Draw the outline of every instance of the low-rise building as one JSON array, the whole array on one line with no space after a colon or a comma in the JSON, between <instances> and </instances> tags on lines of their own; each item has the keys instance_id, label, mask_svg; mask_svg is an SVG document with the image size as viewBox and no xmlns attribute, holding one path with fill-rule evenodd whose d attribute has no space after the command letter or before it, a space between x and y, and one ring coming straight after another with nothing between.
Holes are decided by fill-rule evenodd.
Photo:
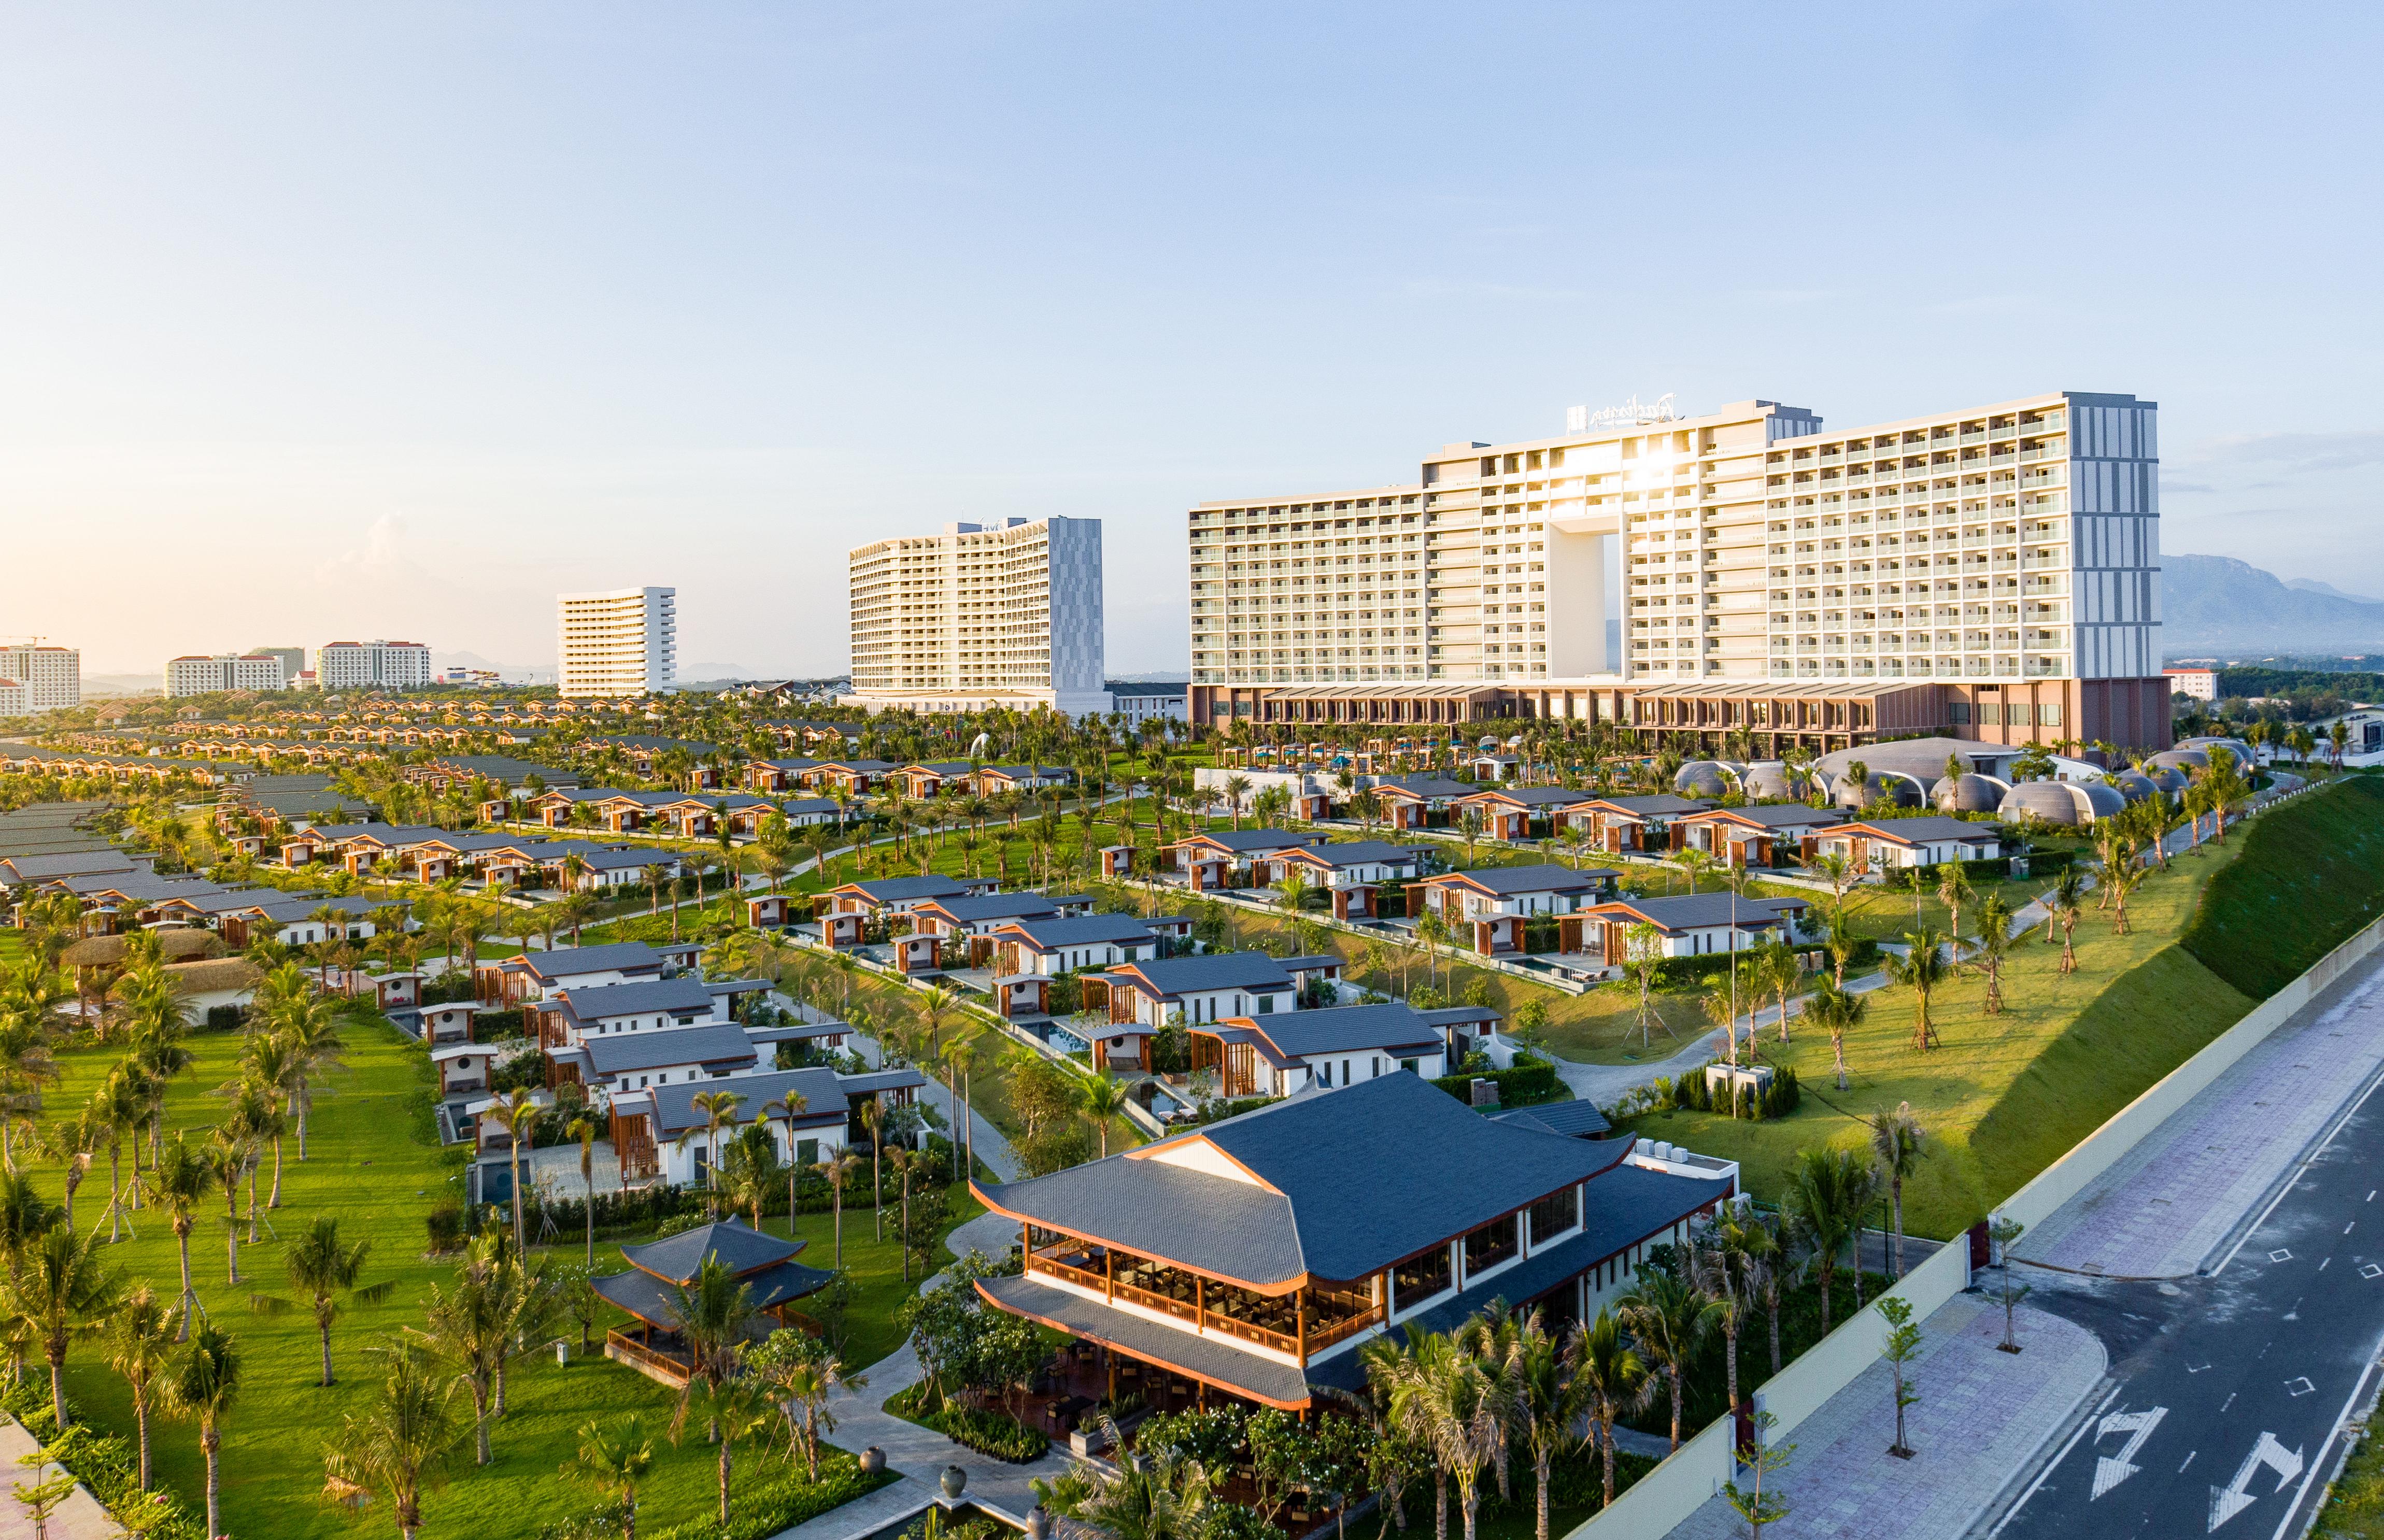
<instances>
[{"instance_id":1,"label":"low-rise building","mask_svg":"<svg viewBox=\"0 0 2384 1540\"><path fill-rule=\"evenodd\" d=\"M1390 1001L1235 1018L1191 1029L1192 1073L1218 1074L1220 1094L1229 1099L1258 1096L1287 1096L1313 1087L1332 1087L1403 1071L1433 1080L1447 1073L1445 1033L1403 1001Z\"/></svg>"},{"instance_id":2,"label":"low-rise building","mask_svg":"<svg viewBox=\"0 0 2384 1540\"><path fill-rule=\"evenodd\" d=\"M1650 927L1652 954L1666 958L1696 956L1748 950L1778 938L1794 942L1806 938L1805 919L1812 906L1802 899L1743 897L1722 892L1615 899L1586 910L1585 918L1596 927L1596 946L1607 966L1620 967L1640 955L1631 934L1640 925Z\"/></svg>"},{"instance_id":3,"label":"low-rise building","mask_svg":"<svg viewBox=\"0 0 2384 1540\"><path fill-rule=\"evenodd\" d=\"M1996 825L1941 816L1836 824L1813 835L1813 844L1819 852L1844 854L1859 874L1874 875L1892 869L1933 865L1955 861L1996 859L2001 853L2001 837Z\"/></svg>"}]
</instances>

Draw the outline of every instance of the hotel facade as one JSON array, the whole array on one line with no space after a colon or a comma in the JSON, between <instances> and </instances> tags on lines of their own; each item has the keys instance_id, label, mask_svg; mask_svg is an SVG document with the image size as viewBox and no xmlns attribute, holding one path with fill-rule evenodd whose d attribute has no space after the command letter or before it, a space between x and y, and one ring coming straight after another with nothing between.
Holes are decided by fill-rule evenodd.
<instances>
[{"instance_id":1,"label":"hotel facade","mask_svg":"<svg viewBox=\"0 0 2384 1540\"><path fill-rule=\"evenodd\" d=\"M1113 702L1106 687L1100 522L1055 516L987 525L952 522L939 534L874 541L850 551L851 692L842 702L872 709L951 712L1049 707L1073 715L1110 713Z\"/></svg>"},{"instance_id":2,"label":"hotel facade","mask_svg":"<svg viewBox=\"0 0 2384 1540\"><path fill-rule=\"evenodd\" d=\"M0 647L0 677L16 681L24 688L23 711L31 714L81 704L79 649L28 644Z\"/></svg>"},{"instance_id":3,"label":"hotel facade","mask_svg":"<svg viewBox=\"0 0 2384 1540\"><path fill-rule=\"evenodd\" d=\"M671 692L676 687L676 589L667 587L644 587L558 595L559 694L565 698L622 696Z\"/></svg>"},{"instance_id":4,"label":"hotel facade","mask_svg":"<svg viewBox=\"0 0 2384 1540\"><path fill-rule=\"evenodd\" d=\"M1719 743L1742 728L1770 752L1793 744L1823 750L1926 731L2001 743L2079 739L2166 747L2169 688L2160 670L2156 404L2129 394L2057 393L1837 431L1806 409L1753 400L1685 419L1659 407L1575 416L1565 435L1517 442L1445 444L1409 481L1384 487L1201 503L1188 513L1192 715L1204 724L1351 722L1390 727L1522 717L1601 720Z\"/></svg>"}]
</instances>

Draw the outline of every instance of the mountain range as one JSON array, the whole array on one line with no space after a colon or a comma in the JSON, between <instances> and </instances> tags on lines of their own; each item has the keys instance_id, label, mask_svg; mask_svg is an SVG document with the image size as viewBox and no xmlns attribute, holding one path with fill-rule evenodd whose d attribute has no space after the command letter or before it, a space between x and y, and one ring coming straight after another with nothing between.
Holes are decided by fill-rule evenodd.
<instances>
[{"instance_id":1,"label":"mountain range","mask_svg":"<svg viewBox=\"0 0 2384 1540\"><path fill-rule=\"evenodd\" d=\"M2161 650L2167 658L2384 652L2384 602L2352 595L2313 578L2287 581L2241 560L2212 555L2163 553Z\"/></svg>"}]
</instances>

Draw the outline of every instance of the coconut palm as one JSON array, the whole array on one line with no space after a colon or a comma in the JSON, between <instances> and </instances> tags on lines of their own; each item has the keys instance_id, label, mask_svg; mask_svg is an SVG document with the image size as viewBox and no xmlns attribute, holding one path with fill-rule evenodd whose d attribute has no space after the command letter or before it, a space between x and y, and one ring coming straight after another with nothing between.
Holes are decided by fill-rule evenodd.
<instances>
[{"instance_id":1,"label":"coconut palm","mask_svg":"<svg viewBox=\"0 0 2384 1540\"><path fill-rule=\"evenodd\" d=\"M841 1212L843 1193L847 1180L862 1165L859 1156L848 1149L842 1149L829 1161L823 1163L821 1170L829 1186L832 1202L832 1267L841 1270Z\"/></svg>"},{"instance_id":2,"label":"coconut palm","mask_svg":"<svg viewBox=\"0 0 2384 1540\"><path fill-rule=\"evenodd\" d=\"M1905 1239L1901 1202L1905 1181L1915 1173L1925 1152L1925 1133L1908 1102L1902 1102L1894 1112L1879 1111L1870 1120L1872 1149L1880 1174L1884 1176L1890 1191L1894 1234L1894 1267L1898 1279L1906 1272Z\"/></svg>"},{"instance_id":3,"label":"coconut palm","mask_svg":"<svg viewBox=\"0 0 2384 1540\"><path fill-rule=\"evenodd\" d=\"M624 1540L636 1540L637 1492L654 1464L654 1445L639 1416L633 1411L609 1425L594 1418L579 1426L574 1460L563 1466L563 1471L618 1497L622 1507Z\"/></svg>"},{"instance_id":4,"label":"coconut palm","mask_svg":"<svg viewBox=\"0 0 2384 1540\"><path fill-rule=\"evenodd\" d=\"M165 1407L172 1414L198 1424L205 1471L205 1502L208 1534L224 1534L219 1513L219 1457L222 1425L235 1403L240 1384L241 1361L234 1340L209 1323L202 1325L161 1385Z\"/></svg>"},{"instance_id":5,"label":"coconut palm","mask_svg":"<svg viewBox=\"0 0 2384 1540\"><path fill-rule=\"evenodd\" d=\"M1550 1540L1549 1498L1553 1462L1580 1443L1575 1431L1588 1409L1588 1388L1574 1370L1574 1352L1546 1330L1542 1314L1536 1308L1521 1321L1516 1341L1517 1421L1533 1462L1535 1484L1535 1540Z\"/></svg>"},{"instance_id":6,"label":"coconut palm","mask_svg":"<svg viewBox=\"0 0 2384 1540\"><path fill-rule=\"evenodd\" d=\"M1078 1110L1092 1126L1098 1136L1100 1157L1106 1158L1108 1130L1111 1120L1123 1115L1130 1099L1124 1085L1112 1074L1103 1074L1094 1078L1086 1085Z\"/></svg>"},{"instance_id":7,"label":"coconut palm","mask_svg":"<svg viewBox=\"0 0 2384 1540\"><path fill-rule=\"evenodd\" d=\"M533 1142L537 1125L549 1110L528 1087L518 1087L498 1098L484 1114L507 1133L512 1197L514 1243L516 1252L522 1248L525 1240L524 1208L521 1176L521 1158L524 1148Z\"/></svg>"},{"instance_id":8,"label":"coconut palm","mask_svg":"<svg viewBox=\"0 0 2384 1540\"><path fill-rule=\"evenodd\" d=\"M739 1280L714 1256L706 1258L689 1285L674 1285L669 1307L674 1324L688 1345L692 1369L689 1385L701 1382L717 1385L736 1377L749 1328L759 1314L752 1302L751 1287ZM688 1413L688 1396L683 1393L674 1422L674 1434Z\"/></svg>"},{"instance_id":9,"label":"coconut palm","mask_svg":"<svg viewBox=\"0 0 2384 1540\"><path fill-rule=\"evenodd\" d=\"M883 1162L887 1110L881 1099L873 1096L863 1103L857 1114L871 1137L873 1179L872 1199L875 1241L883 1242Z\"/></svg>"},{"instance_id":10,"label":"coconut palm","mask_svg":"<svg viewBox=\"0 0 2384 1540\"><path fill-rule=\"evenodd\" d=\"M716 1476L718 1497L718 1521L725 1531L729 1522L732 1455L736 1445L768 1426L777 1413L762 1388L751 1380L739 1377L708 1384L693 1402L716 1447ZM683 1434L687 1420L683 1417L674 1424L674 1440Z\"/></svg>"},{"instance_id":11,"label":"coconut palm","mask_svg":"<svg viewBox=\"0 0 2384 1540\"><path fill-rule=\"evenodd\" d=\"M152 1203L166 1207L178 1245L182 1285L176 1309L181 1313L177 1340L186 1340L197 1299L192 1278L190 1242L198 1207L216 1183L214 1174L205 1155L190 1147L180 1131L139 1179Z\"/></svg>"},{"instance_id":12,"label":"coconut palm","mask_svg":"<svg viewBox=\"0 0 2384 1540\"><path fill-rule=\"evenodd\" d=\"M680 1148L700 1134L706 1145L706 1216L715 1214L718 1187L719 1138L723 1128L733 1130L738 1124L738 1110L746 1099L741 1094L725 1090L696 1093L691 1099L691 1108L704 1117L703 1124L680 1136Z\"/></svg>"},{"instance_id":13,"label":"coconut palm","mask_svg":"<svg viewBox=\"0 0 2384 1540\"><path fill-rule=\"evenodd\" d=\"M342 1068L346 1042L341 1035L341 1019L338 1008L327 1000L311 996L274 1012L270 1020L271 1030L286 1046L290 1058L290 1105L294 1117L299 1161L307 1160L308 1118L315 1100L316 1087L333 1072Z\"/></svg>"},{"instance_id":14,"label":"coconut palm","mask_svg":"<svg viewBox=\"0 0 2384 1540\"><path fill-rule=\"evenodd\" d=\"M577 1140L580 1147L580 1167L583 1177L586 1256L584 1266L592 1271L594 1265L593 1235L594 1198L592 1181L593 1161L592 1149L596 1137L605 1131L604 1126L591 1112L583 1112L569 1122L564 1130L565 1136ZM790 1226L793 1213L790 1198Z\"/></svg>"},{"instance_id":15,"label":"coconut palm","mask_svg":"<svg viewBox=\"0 0 2384 1540\"><path fill-rule=\"evenodd\" d=\"M1670 1406L1670 1447L1676 1451L1680 1447L1688 1373L1705 1339L1721 1322L1724 1311L1720 1304L1695 1285L1660 1270L1643 1272L1636 1286L1617 1302L1621 1314L1638 1342L1642 1356L1665 1377Z\"/></svg>"},{"instance_id":16,"label":"coconut palm","mask_svg":"<svg viewBox=\"0 0 2384 1540\"><path fill-rule=\"evenodd\" d=\"M425 1325L418 1334L427 1346L454 1369L458 1381L468 1386L473 1399L478 1465L490 1464L490 1422L497 1377L510 1351L515 1312L509 1298L515 1291L506 1271L519 1266L507 1252L503 1233L485 1234L471 1244L451 1284L429 1285Z\"/></svg>"},{"instance_id":17,"label":"coconut palm","mask_svg":"<svg viewBox=\"0 0 2384 1540\"><path fill-rule=\"evenodd\" d=\"M1779 1041L1784 1045L1791 1041L1788 1009L1790 997L1803 981L1803 959L1795 948L1782 938L1775 937L1755 952L1753 976L1757 992L1771 994L1777 1000Z\"/></svg>"},{"instance_id":18,"label":"coconut palm","mask_svg":"<svg viewBox=\"0 0 2384 1540\"><path fill-rule=\"evenodd\" d=\"M1932 992L1948 979L1954 966L1945 954L1946 944L1943 936L1926 927L1904 935L1908 950L1903 957L1889 956L1885 968L1893 983L1912 990L1915 1015L1913 1043L1916 1050L1925 1052L1941 1042L1931 1017Z\"/></svg>"},{"instance_id":19,"label":"coconut palm","mask_svg":"<svg viewBox=\"0 0 2384 1540\"><path fill-rule=\"evenodd\" d=\"M63 1385L64 1368L72 1343L103 1334L126 1295L123 1272L106 1265L99 1253L96 1229L80 1236L63 1226L51 1228L28 1248L5 1286L10 1310L24 1319L49 1362L56 1426L62 1432L70 1426Z\"/></svg>"},{"instance_id":20,"label":"coconut palm","mask_svg":"<svg viewBox=\"0 0 2384 1540\"><path fill-rule=\"evenodd\" d=\"M1962 903L1974 890L1964 867L1957 862L1947 862L1939 866L1936 896L1949 910L1948 936L1956 947L1961 935L1960 917Z\"/></svg>"},{"instance_id":21,"label":"coconut palm","mask_svg":"<svg viewBox=\"0 0 2384 1540\"><path fill-rule=\"evenodd\" d=\"M1648 1406L1657 1386L1645 1362L1630 1345L1620 1324L1611 1311L1602 1308L1596 1321L1581 1329L1573 1349L1574 1376L1603 1455L1603 1506L1610 1508L1616 1496L1617 1455L1614 1430L1619 1421Z\"/></svg>"},{"instance_id":22,"label":"coconut palm","mask_svg":"<svg viewBox=\"0 0 2384 1540\"><path fill-rule=\"evenodd\" d=\"M398 1343L383 1352L388 1365L379 1397L365 1412L343 1415L339 1437L327 1448L325 1495L359 1509L377 1492L386 1494L402 1540L413 1540L423 1525L422 1497L444 1484L445 1466L464 1435L453 1408L455 1383L438 1378L412 1346Z\"/></svg>"},{"instance_id":23,"label":"coconut palm","mask_svg":"<svg viewBox=\"0 0 2384 1540\"><path fill-rule=\"evenodd\" d=\"M1868 1151L1836 1149L1803 1150L1792 1174L1788 1204L1809 1244L1819 1284L1822 1333L1830 1330L1831 1292L1840 1253L1858 1233L1861 1216L1876 1197L1877 1177Z\"/></svg>"},{"instance_id":24,"label":"coconut palm","mask_svg":"<svg viewBox=\"0 0 2384 1540\"><path fill-rule=\"evenodd\" d=\"M2047 939L2049 943L2055 926L2059 926L2064 949L2058 971L2066 975L2075 970L2074 929L2082 914L2082 901L2085 889L2083 876L2072 868L2065 871L2045 901L2047 910Z\"/></svg>"},{"instance_id":25,"label":"coconut palm","mask_svg":"<svg viewBox=\"0 0 2384 1540\"><path fill-rule=\"evenodd\" d=\"M1972 945L1970 965L1985 978L1984 1012L1990 1015L2003 1012L2002 973L2014 946L2013 915L2009 903L1999 894L1990 894L1979 906L1979 930Z\"/></svg>"},{"instance_id":26,"label":"coconut palm","mask_svg":"<svg viewBox=\"0 0 2384 1540\"><path fill-rule=\"evenodd\" d=\"M176 1340L173 1327L174 1310L143 1285L128 1296L114 1318L107 1337L108 1365L124 1378L130 1392L136 1419L138 1486L144 1493L151 1488L150 1417L159 1377L168 1365Z\"/></svg>"},{"instance_id":27,"label":"coconut palm","mask_svg":"<svg viewBox=\"0 0 2384 1540\"><path fill-rule=\"evenodd\" d=\"M385 1301L395 1285L393 1279L360 1287L359 1280L372 1243L365 1238L344 1246L340 1239L336 1217L319 1215L285 1252L285 1263L292 1288L306 1298L318 1330L321 1358L321 1386L332 1385L331 1331L340 1309L341 1296L367 1305ZM291 1299L252 1294L251 1306L261 1313L282 1313L295 1308Z\"/></svg>"}]
</instances>

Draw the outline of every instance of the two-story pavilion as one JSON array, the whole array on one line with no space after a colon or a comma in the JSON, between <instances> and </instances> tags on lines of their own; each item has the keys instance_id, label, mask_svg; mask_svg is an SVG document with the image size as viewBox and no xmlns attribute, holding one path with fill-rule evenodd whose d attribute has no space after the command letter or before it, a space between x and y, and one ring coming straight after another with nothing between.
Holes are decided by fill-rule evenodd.
<instances>
[{"instance_id":1,"label":"two-story pavilion","mask_svg":"<svg viewBox=\"0 0 2384 1540\"><path fill-rule=\"evenodd\" d=\"M1447 825L1450 804L1480 789L1476 785L1425 773L1384 778L1372 782L1371 787L1390 829L1400 831Z\"/></svg>"},{"instance_id":2,"label":"two-story pavilion","mask_svg":"<svg viewBox=\"0 0 2384 1540\"><path fill-rule=\"evenodd\" d=\"M1216 1070L1223 1097L1286 1096L1315 1087L1329 1087L1404 1071L1433 1080L1447 1073L1446 1034L1403 1000L1234 1018L1190 1029L1192 1071Z\"/></svg>"},{"instance_id":3,"label":"two-story pavilion","mask_svg":"<svg viewBox=\"0 0 2384 1540\"><path fill-rule=\"evenodd\" d=\"M792 1323L791 1305L830 1283L833 1274L791 1260L809 1244L759 1233L733 1216L649 1243L623 1248L629 1270L588 1280L599 1296L635 1321L635 1337L617 1328L607 1331L606 1355L665 1384L682 1387L694 1373L694 1353L684 1336L678 1302L708 1261L726 1269L744 1288L750 1307L766 1319L756 1323L752 1335Z\"/></svg>"},{"instance_id":4,"label":"two-story pavilion","mask_svg":"<svg viewBox=\"0 0 2384 1540\"><path fill-rule=\"evenodd\" d=\"M1088 968L1102 969L1157 959L1161 950L1161 938L1138 918L1126 913L1026 918L1003 925L991 934L996 951L995 971L1000 977L1034 974L1049 976Z\"/></svg>"},{"instance_id":5,"label":"two-story pavilion","mask_svg":"<svg viewBox=\"0 0 2384 1540\"><path fill-rule=\"evenodd\" d=\"M1597 848L1615 854L1627 851L1663 852L1673 848L1673 826L1677 821L1710 806L1707 801L1660 794L1584 798L1564 812L1564 826L1583 831Z\"/></svg>"},{"instance_id":6,"label":"two-story pavilion","mask_svg":"<svg viewBox=\"0 0 2384 1540\"><path fill-rule=\"evenodd\" d=\"M1421 865L1422 853L1414 848L1379 840L1360 840L1298 847L1252 862L1257 879L1267 884L1282 883L1296 874L1328 893L1335 919L1346 920L1373 917L1375 889L1382 885L1414 878Z\"/></svg>"},{"instance_id":7,"label":"two-story pavilion","mask_svg":"<svg viewBox=\"0 0 2384 1540\"><path fill-rule=\"evenodd\" d=\"M1810 849L1814 835L1843 821L1839 813L1792 803L1713 808L1682 816L1675 823L1681 848L1701 851L1722 864L1776 868Z\"/></svg>"},{"instance_id":8,"label":"two-story pavilion","mask_svg":"<svg viewBox=\"0 0 2384 1540\"><path fill-rule=\"evenodd\" d=\"M1326 843L1326 836L1321 833L1298 833L1277 827L1237 830L1209 830L1161 848L1161 863L1184 874L1188 885L1198 891L1249 884L1255 864L1291 850Z\"/></svg>"},{"instance_id":9,"label":"two-story pavilion","mask_svg":"<svg viewBox=\"0 0 2384 1540\"><path fill-rule=\"evenodd\" d=\"M1558 916L1559 951L1580 950L1583 929L1579 912L1613 895L1620 874L1610 869L1579 870L1552 863L1451 872L1430 877L1419 884L1425 913L1436 913L1484 956L1524 950L1526 925L1533 915Z\"/></svg>"},{"instance_id":10,"label":"two-story pavilion","mask_svg":"<svg viewBox=\"0 0 2384 1540\"><path fill-rule=\"evenodd\" d=\"M995 878L958 878L931 874L919 876L871 879L843 884L821 895L816 905L825 938L833 946L857 944L863 938L866 923L872 919L909 915L930 901L991 893L999 885Z\"/></svg>"},{"instance_id":11,"label":"two-story pavilion","mask_svg":"<svg viewBox=\"0 0 2384 1540\"><path fill-rule=\"evenodd\" d=\"M1107 986L1111 1021L1139 1023L1157 1028L1173 1023L1214 1022L1245 1015L1262 1015L1297 1009L1299 983L1280 961L1262 952L1210 952L1130 963L1108 970L1101 979Z\"/></svg>"},{"instance_id":12,"label":"two-story pavilion","mask_svg":"<svg viewBox=\"0 0 2384 1540\"><path fill-rule=\"evenodd\" d=\"M513 1005L549 999L565 989L655 980L694 967L702 950L702 943L690 941L654 944L634 941L532 951L479 964L475 978L480 999Z\"/></svg>"},{"instance_id":13,"label":"two-story pavilion","mask_svg":"<svg viewBox=\"0 0 2384 1540\"><path fill-rule=\"evenodd\" d=\"M1558 787L1501 787L1477 790L1453 802L1459 813L1469 809L1479 813L1486 837L1504 841L1519 841L1535 838L1535 829L1551 829L1572 808L1588 800L1589 793Z\"/></svg>"},{"instance_id":14,"label":"two-story pavilion","mask_svg":"<svg viewBox=\"0 0 2384 1540\"><path fill-rule=\"evenodd\" d=\"M1647 1247L1682 1238L1690 1223L1734 1195L1735 1169L1717 1164L1712 1177L1637 1161L1627 1140L1592 1141L1484 1118L1416 1075L1396 1073L1283 1100L1244 1115L1048 1176L975 1190L988 1208L1021 1223L1025 1272L977 1283L986 1303L1108 1349L1113 1376L1124 1366L1245 1401L1305 1411L1328 1391L1361 1387L1360 1343L1410 1323L1440 1330L1496 1297L1519 1307L1543 1306L1558 1323L1582 1318L1628 1288Z\"/></svg>"}]
</instances>

